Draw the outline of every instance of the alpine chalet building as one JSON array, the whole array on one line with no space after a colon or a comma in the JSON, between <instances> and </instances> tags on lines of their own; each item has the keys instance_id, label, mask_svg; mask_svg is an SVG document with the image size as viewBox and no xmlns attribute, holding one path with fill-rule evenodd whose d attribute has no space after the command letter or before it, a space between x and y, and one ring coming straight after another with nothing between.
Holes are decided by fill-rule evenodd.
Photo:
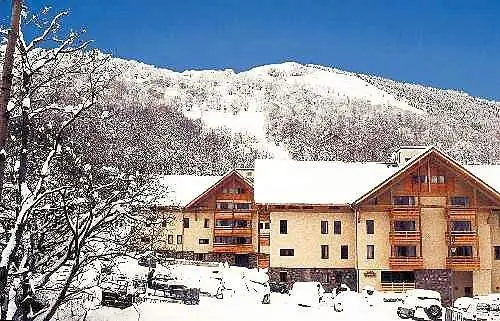
<instances>
[{"instance_id":1,"label":"alpine chalet building","mask_svg":"<svg viewBox=\"0 0 500 321\"><path fill-rule=\"evenodd\" d=\"M369 285L379 290L398 291L414 288L434 289L441 292L445 305L460 296L469 296L500 291L500 165L461 165L435 147L404 147L395 152L395 159L390 162L351 163L319 161L256 160L255 170L234 170L221 177L203 176L167 176L163 177L177 205L173 206L172 201L157 204L156 212L171 218L171 222L156 228L141 228L140 247L169 252L175 257L210 261L219 261L251 267L268 268L271 281L291 284L296 281L320 281L327 290L344 283L356 290Z\"/></svg>"}]
</instances>

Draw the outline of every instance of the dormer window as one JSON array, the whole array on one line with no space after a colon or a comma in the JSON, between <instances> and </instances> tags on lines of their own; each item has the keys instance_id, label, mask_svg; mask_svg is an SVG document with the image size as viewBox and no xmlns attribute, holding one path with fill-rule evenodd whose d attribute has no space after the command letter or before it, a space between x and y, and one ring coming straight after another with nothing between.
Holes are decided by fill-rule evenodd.
<instances>
[{"instance_id":1,"label":"dormer window","mask_svg":"<svg viewBox=\"0 0 500 321\"><path fill-rule=\"evenodd\" d=\"M469 198L465 196L457 196L453 197L450 197L450 204L453 206L465 207L469 207L470 201L469 203Z\"/></svg>"},{"instance_id":2,"label":"dormer window","mask_svg":"<svg viewBox=\"0 0 500 321\"><path fill-rule=\"evenodd\" d=\"M393 199L393 204L395 205L414 206L415 204L415 197L413 196L394 196Z\"/></svg>"}]
</instances>

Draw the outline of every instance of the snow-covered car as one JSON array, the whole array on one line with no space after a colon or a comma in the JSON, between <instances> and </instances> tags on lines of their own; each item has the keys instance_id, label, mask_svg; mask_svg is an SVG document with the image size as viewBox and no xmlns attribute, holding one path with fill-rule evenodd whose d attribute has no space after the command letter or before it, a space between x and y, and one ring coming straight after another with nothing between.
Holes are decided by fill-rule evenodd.
<instances>
[{"instance_id":1,"label":"snow-covered car","mask_svg":"<svg viewBox=\"0 0 500 321\"><path fill-rule=\"evenodd\" d=\"M486 296L477 296L479 297L474 297L472 303L468 307L464 314L464 321L481 321L500 320L500 299L495 299L494 297Z\"/></svg>"},{"instance_id":2,"label":"snow-covered car","mask_svg":"<svg viewBox=\"0 0 500 321\"><path fill-rule=\"evenodd\" d=\"M248 270L245 274L245 286L251 296L255 297L257 301L263 304L270 304L270 293L269 276L265 273L255 270Z\"/></svg>"},{"instance_id":3,"label":"snow-covered car","mask_svg":"<svg viewBox=\"0 0 500 321\"><path fill-rule=\"evenodd\" d=\"M439 320L442 316L442 311L441 296L439 292L431 290L416 289L414 290L409 290L406 292L404 300L401 304L397 309L397 315L403 319L416 318L418 314L423 312L425 314L421 317L427 316L430 320Z\"/></svg>"},{"instance_id":4,"label":"snow-covered car","mask_svg":"<svg viewBox=\"0 0 500 321\"><path fill-rule=\"evenodd\" d=\"M470 305L474 302L474 299L470 297L460 297L456 299L453 305L454 308L464 311L466 311Z\"/></svg>"},{"instance_id":5,"label":"snow-covered car","mask_svg":"<svg viewBox=\"0 0 500 321\"><path fill-rule=\"evenodd\" d=\"M112 280L101 283L101 287L102 291L102 298L101 305L106 306L117 307L122 309L130 306L133 304L135 295L134 290L131 286L130 282L126 280Z\"/></svg>"},{"instance_id":6,"label":"snow-covered car","mask_svg":"<svg viewBox=\"0 0 500 321\"><path fill-rule=\"evenodd\" d=\"M353 311L362 309L366 310L369 306L366 299L363 294L353 291L343 291L336 295L333 299L333 307L336 312Z\"/></svg>"},{"instance_id":7,"label":"snow-covered car","mask_svg":"<svg viewBox=\"0 0 500 321\"><path fill-rule=\"evenodd\" d=\"M292 287L289 294L291 298L292 302L300 306L315 307L319 305L323 298L325 292L323 286L318 282L295 282Z\"/></svg>"}]
</instances>

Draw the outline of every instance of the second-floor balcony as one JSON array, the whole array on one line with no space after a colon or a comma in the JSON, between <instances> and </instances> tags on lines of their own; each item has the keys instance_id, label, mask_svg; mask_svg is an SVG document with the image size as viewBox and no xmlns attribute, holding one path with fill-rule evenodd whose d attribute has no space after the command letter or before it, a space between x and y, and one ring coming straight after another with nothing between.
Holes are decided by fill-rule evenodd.
<instances>
[{"instance_id":1,"label":"second-floor balcony","mask_svg":"<svg viewBox=\"0 0 500 321\"><path fill-rule=\"evenodd\" d=\"M451 231L446 233L446 237L448 242L448 245L472 245L476 244L478 240L478 236L476 231Z\"/></svg>"},{"instance_id":2,"label":"second-floor balcony","mask_svg":"<svg viewBox=\"0 0 500 321\"><path fill-rule=\"evenodd\" d=\"M469 256L449 256L446 260L446 267L449 269L460 271L471 271L478 270L480 267L480 261L479 257Z\"/></svg>"},{"instance_id":3,"label":"second-floor balcony","mask_svg":"<svg viewBox=\"0 0 500 321\"><path fill-rule=\"evenodd\" d=\"M409 270L422 269L423 267L423 257L419 256L391 256L389 259L389 264L391 269L396 270Z\"/></svg>"},{"instance_id":4,"label":"second-floor balcony","mask_svg":"<svg viewBox=\"0 0 500 321\"><path fill-rule=\"evenodd\" d=\"M394 230L390 232L390 238L391 244L400 244L415 243L419 243L421 240L421 232L419 231L400 231L398 230L394 231Z\"/></svg>"}]
</instances>

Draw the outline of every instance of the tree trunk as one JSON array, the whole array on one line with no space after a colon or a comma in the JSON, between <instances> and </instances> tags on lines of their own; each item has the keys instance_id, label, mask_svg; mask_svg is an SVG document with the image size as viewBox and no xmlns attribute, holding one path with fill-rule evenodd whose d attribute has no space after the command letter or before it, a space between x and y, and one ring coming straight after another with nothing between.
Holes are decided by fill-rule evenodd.
<instances>
[{"instance_id":1,"label":"tree trunk","mask_svg":"<svg viewBox=\"0 0 500 321\"><path fill-rule=\"evenodd\" d=\"M3 63L0 98L0 200L2 195L4 176L4 171L6 156L5 147L8 135L8 119L7 106L9 101L12 84L13 73L12 73L14 62L14 55L20 27L20 16L22 5L22 0L12 0L12 6L11 27L8 33L8 39Z\"/></svg>"},{"instance_id":2,"label":"tree trunk","mask_svg":"<svg viewBox=\"0 0 500 321\"><path fill-rule=\"evenodd\" d=\"M14 59L14 55L20 27L20 17L22 6L22 0L12 0L12 4L11 27L8 33L8 39L3 64L0 97L0 200L2 199L2 195L4 179L4 173L6 157L5 147L8 135L8 119L7 106L9 101L12 84ZM7 282L9 263L5 266L0 267L0 304L1 306L0 319L5 320L7 312L5 308L8 304L8 291Z\"/></svg>"}]
</instances>

